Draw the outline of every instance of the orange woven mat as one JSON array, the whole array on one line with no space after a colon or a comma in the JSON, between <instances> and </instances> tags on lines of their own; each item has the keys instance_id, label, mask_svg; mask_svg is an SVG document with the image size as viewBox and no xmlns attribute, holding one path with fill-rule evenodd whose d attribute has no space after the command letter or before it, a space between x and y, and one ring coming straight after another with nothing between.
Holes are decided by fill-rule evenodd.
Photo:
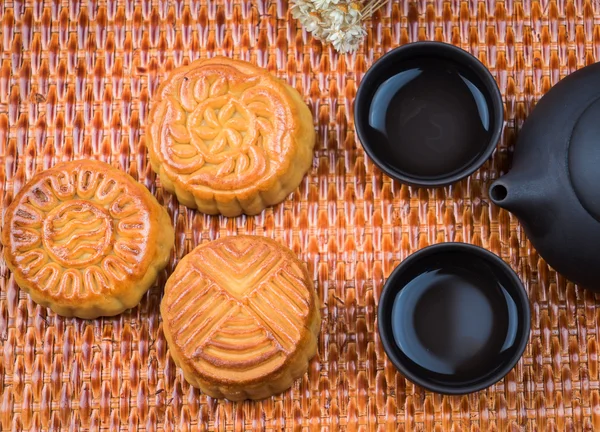
<instances>
[{"instance_id":1,"label":"orange woven mat","mask_svg":"<svg viewBox=\"0 0 600 432\"><path fill-rule=\"evenodd\" d=\"M33 303L16 285L4 262L0 260L0 430L222 430L473 430L600 430L598 342L600 315L595 296L556 276L533 250L514 217L488 203L487 185L508 167L517 131L539 97L565 75L600 58L600 2L594 0L492 1L391 1L368 22L368 39L357 55L340 56L305 33L290 16L287 1L251 0L138 1L0 0L0 197L3 210L31 175L62 160L90 157L109 161L146 185L169 210L176 228L176 252L171 264L144 298L140 306L117 317L89 321L62 318ZM151 97L168 70L194 59L218 54L246 59L270 70L298 88L313 111L318 137L313 169L290 199L258 216L231 219L207 216L180 206L172 195L162 192L158 179L149 167L143 135ZM242 232L274 237L292 248L307 263L323 303L323 321L318 354L306 375L286 393L261 402L232 403L210 399L189 386L171 360L161 326L159 307L164 281L179 259L201 242ZM486 390L469 396L441 397L408 383L387 360L377 334L376 305L384 281L396 264L423 245L447 241L463 241L481 245L504 257L524 280L533 306L531 340L520 363L504 380ZM352 105L359 81L372 62L396 45L426 39L449 41L475 54L493 71L506 101L506 126L496 154L479 172L460 183L440 190L412 189L389 180L366 159L353 130Z\"/></svg>"}]
</instances>

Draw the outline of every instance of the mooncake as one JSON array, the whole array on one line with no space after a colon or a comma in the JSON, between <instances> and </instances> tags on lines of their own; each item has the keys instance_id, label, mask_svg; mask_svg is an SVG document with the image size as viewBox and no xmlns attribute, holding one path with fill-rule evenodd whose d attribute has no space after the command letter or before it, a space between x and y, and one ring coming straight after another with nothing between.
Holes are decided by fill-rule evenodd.
<instances>
[{"instance_id":1,"label":"mooncake","mask_svg":"<svg viewBox=\"0 0 600 432\"><path fill-rule=\"evenodd\" d=\"M296 90L266 71L247 62L220 57L205 60L197 60L186 66L175 69L159 87L152 102L146 132L150 160L153 170L159 174L162 186L168 191L173 192L182 204L208 214L222 214L226 216L251 215L259 213L266 207L279 203L297 188L312 163L315 134L311 112Z\"/></svg>"},{"instance_id":2,"label":"mooncake","mask_svg":"<svg viewBox=\"0 0 600 432\"><path fill-rule=\"evenodd\" d=\"M232 236L213 241L200 246L184 257L166 283L164 296L160 306L164 332L172 358L182 370L186 380L209 396L231 400L262 399L286 390L307 370L309 360L315 355L321 319L316 295L306 268L289 249L270 239L254 236Z\"/></svg>"},{"instance_id":3,"label":"mooncake","mask_svg":"<svg viewBox=\"0 0 600 432\"><path fill-rule=\"evenodd\" d=\"M51 309L60 315L90 319L98 317L115 315L138 304L142 296L154 282L158 272L167 265L174 242L174 232L169 215L148 190L125 173L103 162L88 160L79 160L59 164L34 176L18 193L6 211L2 235L5 260L17 283L35 302Z\"/></svg>"}]
</instances>

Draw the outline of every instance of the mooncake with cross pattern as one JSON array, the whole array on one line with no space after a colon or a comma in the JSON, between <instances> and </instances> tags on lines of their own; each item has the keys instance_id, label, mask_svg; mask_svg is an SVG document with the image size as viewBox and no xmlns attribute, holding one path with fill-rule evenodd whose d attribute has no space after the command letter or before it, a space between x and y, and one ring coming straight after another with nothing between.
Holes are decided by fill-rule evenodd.
<instances>
[{"instance_id":1,"label":"mooncake with cross pattern","mask_svg":"<svg viewBox=\"0 0 600 432\"><path fill-rule=\"evenodd\" d=\"M227 237L201 245L185 256L167 282L161 306L164 333L167 340L171 356L182 370L186 380L210 396L232 400L261 399L285 391L307 370L309 361L316 353L317 339L321 321L318 300L306 268L290 250L273 240L262 237L245 235Z\"/></svg>"},{"instance_id":2,"label":"mooncake with cross pattern","mask_svg":"<svg viewBox=\"0 0 600 432\"><path fill-rule=\"evenodd\" d=\"M152 103L146 133L150 160L153 170L159 174L162 186L167 190L175 193L180 203L205 213L235 216L242 214L257 214L265 208L278 203L297 188L312 163L315 134L311 112L296 90L268 72L247 62L220 57L195 61L188 65L175 69L159 87Z\"/></svg>"},{"instance_id":3,"label":"mooncake with cross pattern","mask_svg":"<svg viewBox=\"0 0 600 432\"><path fill-rule=\"evenodd\" d=\"M137 305L142 297L168 262L174 243L174 232L169 215L146 188L127 174L103 162L90 160L79 160L59 164L35 175L18 193L6 211L2 237L6 262L20 288L27 292L35 302L48 307L62 316L74 316L87 319L118 314Z\"/></svg>"}]
</instances>

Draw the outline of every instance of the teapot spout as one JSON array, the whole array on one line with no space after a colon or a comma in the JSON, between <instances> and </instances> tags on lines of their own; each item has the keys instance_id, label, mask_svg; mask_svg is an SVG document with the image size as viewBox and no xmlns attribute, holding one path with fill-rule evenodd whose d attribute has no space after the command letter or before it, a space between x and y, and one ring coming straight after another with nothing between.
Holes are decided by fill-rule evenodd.
<instances>
[{"instance_id":1,"label":"teapot spout","mask_svg":"<svg viewBox=\"0 0 600 432\"><path fill-rule=\"evenodd\" d=\"M519 173L513 171L492 183L489 190L489 197L493 203L507 210L517 217L531 238L542 238L552 231L556 218L553 201L549 197L548 190L554 190L553 179L535 176L525 175L530 173Z\"/></svg>"},{"instance_id":2,"label":"teapot spout","mask_svg":"<svg viewBox=\"0 0 600 432\"><path fill-rule=\"evenodd\" d=\"M517 178L512 172L493 182L489 189L489 197L493 203L517 215L521 215L525 211L532 208L539 200L540 196L540 189L529 180Z\"/></svg>"}]
</instances>

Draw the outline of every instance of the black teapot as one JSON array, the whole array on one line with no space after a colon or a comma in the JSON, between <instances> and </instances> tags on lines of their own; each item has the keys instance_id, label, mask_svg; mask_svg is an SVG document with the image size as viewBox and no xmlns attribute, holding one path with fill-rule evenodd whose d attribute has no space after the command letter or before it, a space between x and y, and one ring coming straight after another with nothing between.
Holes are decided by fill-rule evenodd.
<instances>
[{"instance_id":1,"label":"black teapot","mask_svg":"<svg viewBox=\"0 0 600 432\"><path fill-rule=\"evenodd\" d=\"M600 292L600 62L574 72L562 80L541 98L521 129L517 142L511 170L492 184L489 190L490 199L497 205L508 210L518 218L532 244L549 265L568 279L584 288Z\"/></svg>"}]
</instances>

